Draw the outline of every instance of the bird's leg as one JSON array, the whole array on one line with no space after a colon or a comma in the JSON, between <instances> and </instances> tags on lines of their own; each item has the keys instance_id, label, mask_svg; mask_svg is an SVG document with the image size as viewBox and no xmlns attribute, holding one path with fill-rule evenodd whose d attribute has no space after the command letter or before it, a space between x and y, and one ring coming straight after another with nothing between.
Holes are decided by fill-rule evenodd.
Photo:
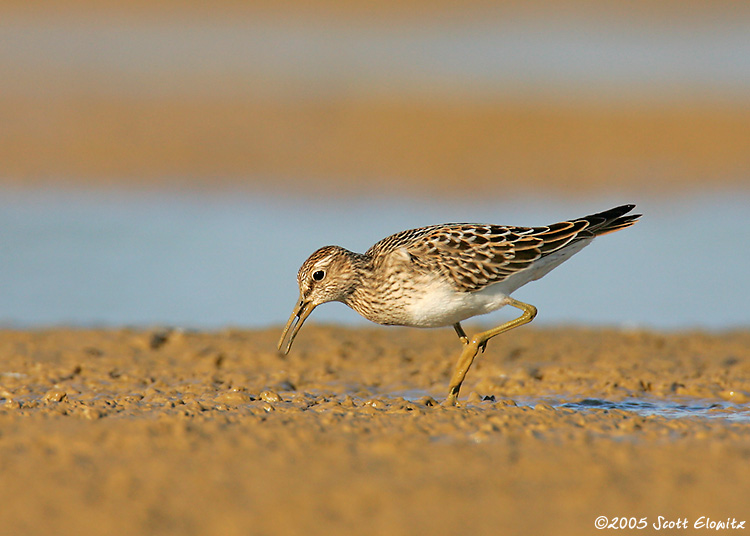
<instances>
[{"instance_id":1,"label":"bird's leg","mask_svg":"<svg viewBox=\"0 0 750 536\"><path fill-rule=\"evenodd\" d=\"M458 322L453 325L453 326L459 338L463 344L468 344L469 340L465 332L459 322Z\"/></svg>"},{"instance_id":2,"label":"bird's leg","mask_svg":"<svg viewBox=\"0 0 750 536\"><path fill-rule=\"evenodd\" d=\"M488 340L500 334L527 323L531 321L537 315L537 309L533 306L517 300L509 298L508 304L523 311L521 316L490 330L477 334L465 345L461 355L456 365L449 387L449 392L444 405L456 405L457 400L460 388L471 365L480 348L485 349ZM457 323L454 327L458 333L459 327Z\"/></svg>"}]
</instances>

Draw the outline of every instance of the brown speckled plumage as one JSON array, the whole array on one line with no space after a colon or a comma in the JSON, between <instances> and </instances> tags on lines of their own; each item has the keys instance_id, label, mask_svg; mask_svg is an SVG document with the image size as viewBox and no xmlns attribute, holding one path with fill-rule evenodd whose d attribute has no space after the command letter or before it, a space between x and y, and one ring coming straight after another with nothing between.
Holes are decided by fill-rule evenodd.
<instances>
[{"instance_id":1,"label":"brown speckled plumage","mask_svg":"<svg viewBox=\"0 0 750 536\"><path fill-rule=\"evenodd\" d=\"M525 269L539 259L560 250L575 241L587 239L632 225L640 215L623 216L635 206L626 205L605 212L570 221L562 222L542 227L521 227L479 224L455 223L437 225L399 232L376 243L365 253L365 257L376 259L400 248L406 248L415 267L439 272L453 283L458 291L474 291L504 280L514 273Z\"/></svg>"}]
</instances>

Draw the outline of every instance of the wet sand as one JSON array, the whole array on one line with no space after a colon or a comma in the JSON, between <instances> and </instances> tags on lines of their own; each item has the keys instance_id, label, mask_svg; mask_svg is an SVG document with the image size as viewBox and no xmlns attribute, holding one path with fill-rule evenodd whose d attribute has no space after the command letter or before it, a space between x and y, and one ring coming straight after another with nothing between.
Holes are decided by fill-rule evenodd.
<instances>
[{"instance_id":1,"label":"wet sand","mask_svg":"<svg viewBox=\"0 0 750 536\"><path fill-rule=\"evenodd\" d=\"M304 327L291 354L281 358L274 350L280 330L203 332L62 329L0 332L0 534L416 534L589 534L597 516L646 518L651 533L660 516L672 520L688 518L688 533L702 517L750 521L747 499L750 470L750 331L704 334L572 328L524 328L492 341L468 375L459 409L439 406L460 345L451 330L350 329L312 325ZM602 407L633 399L654 403L717 404L706 416L667 417Z\"/></svg>"}]
</instances>

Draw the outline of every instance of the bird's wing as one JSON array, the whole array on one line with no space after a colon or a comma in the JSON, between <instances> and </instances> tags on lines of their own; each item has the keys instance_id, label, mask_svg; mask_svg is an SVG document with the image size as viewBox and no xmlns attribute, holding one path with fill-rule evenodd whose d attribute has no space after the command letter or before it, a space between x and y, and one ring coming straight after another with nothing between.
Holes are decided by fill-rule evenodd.
<instances>
[{"instance_id":1,"label":"bird's wing","mask_svg":"<svg viewBox=\"0 0 750 536\"><path fill-rule=\"evenodd\" d=\"M541 258L559 251L577 241L592 239L596 236L624 228L636 222L640 215L628 215L635 205L624 205L606 211L574 220L561 222L541 227L527 227L458 223L444 224L403 231L383 239L368 250L366 254L374 258L388 258L391 253L398 252L399 258L412 263L425 271L434 271L448 276L459 290L469 292L479 290L491 284L502 282L512 275L528 268Z\"/></svg>"},{"instance_id":2,"label":"bird's wing","mask_svg":"<svg viewBox=\"0 0 750 536\"><path fill-rule=\"evenodd\" d=\"M512 275L529 267L540 258L563 248L581 236L588 224L583 220L572 222L563 222L543 227L521 227L473 224L451 224L429 228L426 232L416 233L399 245L408 255L411 262L425 270L438 271L449 277L458 290L467 291L479 290L489 285L503 281Z\"/></svg>"}]
</instances>

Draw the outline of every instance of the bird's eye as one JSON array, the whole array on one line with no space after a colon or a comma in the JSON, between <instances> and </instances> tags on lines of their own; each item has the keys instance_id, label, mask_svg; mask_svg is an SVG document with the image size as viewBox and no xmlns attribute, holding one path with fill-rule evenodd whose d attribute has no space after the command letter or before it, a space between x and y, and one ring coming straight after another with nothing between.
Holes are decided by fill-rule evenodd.
<instances>
[{"instance_id":1,"label":"bird's eye","mask_svg":"<svg viewBox=\"0 0 750 536\"><path fill-rule=\"evenodd\" d=\"M323 279L325 275L325 272L322 270L316 270L312 275L312 276L315 281L319 281Z\"/></svg>"}]
</instances>

